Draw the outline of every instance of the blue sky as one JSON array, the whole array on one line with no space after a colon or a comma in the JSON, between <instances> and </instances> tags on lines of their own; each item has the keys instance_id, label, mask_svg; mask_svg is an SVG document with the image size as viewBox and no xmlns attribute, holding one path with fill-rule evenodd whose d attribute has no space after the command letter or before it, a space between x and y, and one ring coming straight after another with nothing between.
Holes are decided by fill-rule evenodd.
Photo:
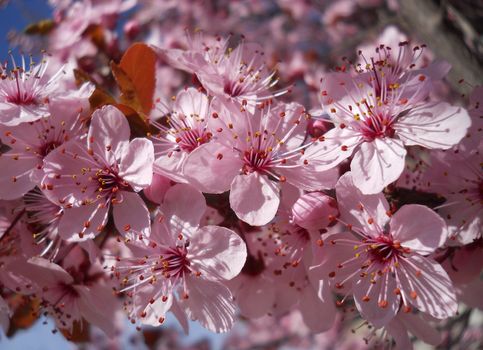
<instances>
[{"instance_id":1,"label":"blue sky","mask_svg":"<svg viewBox=\"0 0 483 350\"><path fill-rule=\"evenodd\" d=\"M6 38L9 31L13 29L20 31L24 29L28 24L36 22L42 19L49 18L51 17L51 9L48 5L46 0L10 0L8 4L5 8L0 9L0 61L4 61L8 54L9 46L8 42Z\"/></svg>"}]
</instances>

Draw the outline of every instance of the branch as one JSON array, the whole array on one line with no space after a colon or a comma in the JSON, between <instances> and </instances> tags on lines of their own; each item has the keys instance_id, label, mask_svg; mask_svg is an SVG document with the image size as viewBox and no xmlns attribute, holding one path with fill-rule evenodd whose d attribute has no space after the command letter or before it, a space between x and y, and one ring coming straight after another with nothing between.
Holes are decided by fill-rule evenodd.
<instances>
[{"instance_id":1,"label":"branch","mask_svg":"<svg viewBox=\"0 0 483 350\"><path fill-rule=\"evenodd\" d=\"M475 54L473 54L464 42L462 36L453 29L444 19L445 13L444 9L430 0L405 0L399 2L400 6L400 23L407 32L410 32L429 46L436 56L449 62L453 67L448 76L448 81L457 92L465 93L466 88L458 82L463 79L472 85L483 85L483 66L478 60Z\"/></svg>"}]
</instances>

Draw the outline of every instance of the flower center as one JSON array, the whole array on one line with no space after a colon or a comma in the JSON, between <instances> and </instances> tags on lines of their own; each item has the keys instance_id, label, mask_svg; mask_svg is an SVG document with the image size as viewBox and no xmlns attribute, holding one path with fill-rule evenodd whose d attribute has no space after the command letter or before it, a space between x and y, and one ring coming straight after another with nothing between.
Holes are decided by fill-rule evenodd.
<instances>
[{"instance_id":1,"label":"flower center","mask_svg":"<svg viewBox=\"0 0 483 350\"><path fill-rule=\"evenodd\" d=\"M251 149L243 153L243 161L244 163L243 168L243 172L246 174L251 173L256 171L261 173L265 173L267 171L272 167L271 160L271 151L265 151L259 150Z\"/></svg>"},{"instance_id":2,"label":"flower center","mask_svg":"<svg viewBox=\"0 0 483 350\"><path fill-rule=\"evenodd\" d=\"M188 242L183 246L179 246L165 250L161 256L160 255L160 260L155 270L161 270L164 277L167 278L179 278L183 277L185 273L191 273L190 265L191 264L187 256L188 252L187 248L189 244Z\"/></svg>"},{"instance_id":3,"label":"flower center","mask_svg":"<svg viewBox=\"0 0 483 350\"><path fill-rule=\"evenodd\" d=\"M237 97L243 94L244 90L243 81L241 77L240 80L234 82L228 79L227 78L224 82L224 93L232 97Z\"/></svg>"},{"instance_id":4,"label":"flower center","mask_svg":"<svg viewBox=\"0 0 483 350\"><path fill-rule=\"evenodd\" d=\"M406 251L400 244L400 242L396 241L389 235L385 234L380 234L377 238L369 240L365 243L369 243L369 248L368 252L372 260L383 264L387 263L400 256Z\"/></svg>"},{"instance_id":5,"label":"flower center","mask_svg":"<svg viewBox=\"0 0 483 350\"><path fill-rule=\"evenodd\" d=\"M113 194L121 190L129 190L130 188L129 184L121 178L118 174L114 172L110 169L104 168L106 169L99 169L96 173L96 179L99 184L98 191L104 194L113 193Z\"/></svg>"},{"instance_id":6,"label":"flower center","mask_svg":"<svg viewBox=\"0 0 483 350\"><path fill-rule=\"evenodd\" d=\"M29 89L20 77L20 75L24 75L27 74L20 69L16 69L12 71L13 77L11 77L11 83L10 88L6 93L6 101L18 105L32 105L37 103L34 93L33 89Z\"/></svg>"},{"instance_id":7,"label":"flower center","mask_svg":"<svg viewBox=\"0 0 483 350\"><path fill-rule=\"evenodd\" d=\"M46 143L41 146L38 152L41 157L45 157L52 151L62 144L61 142L56 141L52 141Z\"/></svg>"},{"instance_id":8,"label":"flower center","mask_svg":"<svg viewBox=\"0 0 483 350\"><path fill-rule=\"evenodd\" d=\"M176 139L176 141L181 149L186 152L191 152L199 146L203 144L208 142L211 138L212 134L208 132L201 131L197 129L187 129L182 131Z\"/></svg>"},{"instance_id":9,"label":"flower center","mask_svg":"<svg viewBox=\"0 0 483 350\"><path fill-rule=\"evenodd\" d=\"M364 120L361 126L361 131L365 140L370 142L377 138L382 138L387 137L391 138L395 135L395 131L392 126L393 123L392 119L382 115L374 115L369 117Z\"/></svg>"}]
</instances>

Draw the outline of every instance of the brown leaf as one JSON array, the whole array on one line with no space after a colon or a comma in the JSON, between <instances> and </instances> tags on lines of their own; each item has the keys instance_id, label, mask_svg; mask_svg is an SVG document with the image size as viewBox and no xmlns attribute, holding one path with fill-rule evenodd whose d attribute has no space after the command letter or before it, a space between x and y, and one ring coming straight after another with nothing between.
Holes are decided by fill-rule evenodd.
<instances>
[{"instance_id":1,"label":"brown leaf","mask_svg":"<svg viewBox=\"0 0 483 350\"><path fill-rule=\"evenodd\" d=\"M86 322L83 318L81 322L77 321L74 321L72 330L63 329L61 332L67 340L77 343L85 343L89 341L90 339L90 328L88 322Z\"/></svg>"},{"instance_id":2,"label":"brown leaf","mask_svg":"<svg viewBox=\"0 0 483 350\"><path fill-rule=\"evenodd\" d=\"M10 326L7 335L9 337L13 336L17 330L22 329L26 329L32 326L34 322L38 319L40 302L38 299L28 299L18 294L9 298L9 302L14 310L13 315L10 322Z\"/></svg>"},{"instance_id":3,"label":"brown leaf","mask_svg":"<svg viewBox=\"0 0 483 350\"><path fill-rule=\"evenodd\" d=\"M120 66L112 62L111 65L111 69L117 83L121 91L121 95L120 97L121 103L140 113L144 113L143 108L139 99L138 98L135 86L130 78L124 71Z\"/></svg>"},{"instance_id":4,"label":"brown leaf","mask_svg":"<svg viewBox=\"0 0 483 350\"><path fill-rule=\"evenodd\" d=\"M90 105L92 110L94 110L101 107L105 105L115 105L116 103L115 99L101 88L96 88L92 94L89 98Z\"/></svg>"},{"instance_id":5,"label":"brown leaf","mask_svg":"<svg viewBox=\"0 0 483 350\"><path fill-rule=\"evenodd\" d=\"M119 66L126 74L130 79L142 111L143 113L147 114L151 111L153 103L153 97L155 86L155 74L156 54L148 45L141 43L135 43L126 51L121 60Z\"/></svg>"},{"instance_id":6,"label":"brown leaf","mask_svg":"<svg viewBox=\"0 0 483 350\"><path fill-rule=\"evenodd\" d=\"M150 129L149 125L146 119L129 106L122 104L114 104L116 108L118 108L126 117L128 121L131 131L131 137L145 137L149 133L154 131Z\"/></svg>"}]
</instances>

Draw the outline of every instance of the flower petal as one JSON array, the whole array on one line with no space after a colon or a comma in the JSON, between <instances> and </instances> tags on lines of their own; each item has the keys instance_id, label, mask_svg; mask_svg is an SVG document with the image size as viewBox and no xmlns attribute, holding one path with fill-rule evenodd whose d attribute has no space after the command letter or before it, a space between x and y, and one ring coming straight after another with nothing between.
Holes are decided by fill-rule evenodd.
<instances>
[{"instance_id":1,"label":"flower petal","mask_svg":"<svg viewBox=\"0 0 483 350\"><path fill-rule=\"evenodd\" d=\"M120 159L124 155L129 143L130 129L126 118L122 112L113 106L107 105L95 111L92 116L91 123L88 134L88 148L93 150L95 154L101 156L111 164Z\"/></svg>"},{"instance_id":2,"label":"flower petal","mask_svg":"<svg viewBox=\"0 0 483 350\"><path fill-rule=\"evenodd\" d=\"M237 175L233 181L230 193L230 206L240 219L253 226L258 226L265 225L273 219L278 209L280 201L279 189L277 184L267 178L267 176L258 174L256 171L247 175Z\"/></svg>"},{"instance_id":3,"label":"flower petal","mask_svg":"<svg viewBox=\"0 0 483 350\"><path fill-rule=\"evenodd\" d=\"M59 233L62 238L67 240L70 242L78 242L93 238L100 233L107 223L109 206L95 202L91 204L87 204L79 207L65 208L64 213L59 223Z\"/></svg>"},{"instance_id":4,"label":"flower petal","mask_svg":"<svg viewBox=\"0 0 483 350\"><path fill-rule=\"evenodd\" d=\"M382 193L370 195L366 195L362 194L353 182L354 175L350 172L343 175L339 180L336 186L336 193L342 220L346 223L362 229L369 235L373 235L375 228L383 228L385 224L389 221L388 210L389 212L389 204Z\"/></svg>"},{"instance_id":5,"label":"flower petal","mask_svg":"<svg viewBox=\"0 0 483 350\"><path fill-rule=\"evenodd\" d=\"M136 192L150 185L152 181L154 154L154 150L152 142L146 139L136 138L130 142L126 152L122 154L119 169L119 175L124 180L128 182Z\"/></svg>"},{"instance_id":6,"label":"flower petal","mask_svg":"<svg viewBox=\"0 0 483 350\"><path fill-rule=\"evenodd\" d=\"M189 318L196 320L204 327L211 331L219 333L226 332L231 329L234 323L235 313L236 310L231 293L227 287L220 283L206 280L192 276L186 277L186 287L190 298L180 300L180 304L184 306Z\"/></svg>"},{"instance_id":7,"label":"flower petal","mask_svg":"<svg viewBox=\"0 0 483 350\"><path fill-rule=\"evenodd\" d=\"M324 332L330 329L333 325L335 321L337 313L336 311L335 304L332 299L332 294L326 282L320 280L320 284L318 294L311 285L304 288L301 296L300 297L299 307L305 324L314 333Z\"/></svg>"},{"instance_id":8,"label":"flower petal","mask_svg":"<svg viewBox=\"0 0 483 350\"><path fill-rule=\"evenodd\" d=\"M242 166L242 161L231 149L215 142L210 142L200 146L191 153L186 160L183 170L184 174L191 184L205 193L221 193L230 189L230 185L236 175L239 174Z\"/></svg>"},{"instance_id":9,"label":"flower petal","mask_svg":"<svg viewBox=\"0 0 483 350\"><path fill-rule=\"evenodd\" d=\"M399 119L394 127L400 139L407 145L417 145L432 149L447 149L460 142L465 135L471 124L471 119L466 110L458 106L453 106L445 102L435 102L431 103L426 103L419 107L411 109L407 114Z\"/></svg>"},{"instance_id":10,"label":"flower petal","mask_svg":"<svg viewBox=\"0 0 483 350\"><path fill-rule=\"evenodd\" d=\"M446 225L443 219L437 214L426 206L413 204L401 207L392 217L390 223L390 227L393 238L399 241L404 246L422 255L426 255L431 253L444 244L447 238L447 234Z\"/></svg>"},{"instance_id":11,"label":"flower petal","mask_svg":"<svg viewBox=\"0 0 483 350\"><path fill-rule=\"evenodd\" d=\"M174 230L183 230L187 228L195 229L199 227L200 222L207 208L206 201L202 193L191 186L186 184L177 184L169 189L166 193L164 199L161 209L164 215L173 227Z\"/></svg>"},{"instance_id":12,"label":"flower petal","mask_svg":"<svg viewBox=\"0 0 483 350\"><path fill-rule=\"evenodd\" d=\"M133 232L137 234L141 233L147 237L150 235L150 215L145 203L137 193L122 191L122 201L118 203L114 202L112 203L113 209L113 217L115 225L118 231L123 235L129 232Z\"/></svg>"},{"instance_id":13,"label":"flower petal","mask_svg":"<svg viewBox=\"0 0 483 350\"><path fill-rule=\"evenodd\" d=\"M377 328L385 326L394 318L398 311L400 305L399 298L394 292L397 286L395 280L388 271L382 275L373 277L369 274L361 278L353 288L354 294L354 301L363 318L369 321Z\"/></svg>"},{"instance_id":14,"label":"flower petal","mask_svg":"<svg viewBox=\"0 0 483 350\"><path fill-rule=\"evenodd\" d=\"M193 248L191 252L193 262L196 258L197 263L203 271L207 272L204 278L211 279L219 279L230 280L239 274L245 263L247 255L246 245L239 235L233 231L223 227L215 226L205 226L196 231L191 240L191 245Z\"/></svg>"},{"instance_id":15,"label":"flower petal","mask_svg":"<svg viewBox=\"0 0 483 350\"><path fill-rule=\"evenodd\" d=\"M414 254L405 259L401 259L398 274L399 279L402 286L402 292L405 293L406 299L419 310L432 316L439 319L443 319L454 316L457 311L457 301L454 288L450 279L446 272L441 265L429 258Z\"/></svg>"},{"instance_id":16,"label":"flower petal","mask_svg":"<svg viewBox=\"0 0 483 350\"><path fill-rule=\"evenodd\" d=\"M365 194L373 194L381 192L384 187L397 180L404 169L405 163L406 150L400 140L386 138L382 139L376 138L374 141L362 143L359 150L355 154L351 163L351 170L353 174L354 184Z\"/></svg>"}]
</instances>

